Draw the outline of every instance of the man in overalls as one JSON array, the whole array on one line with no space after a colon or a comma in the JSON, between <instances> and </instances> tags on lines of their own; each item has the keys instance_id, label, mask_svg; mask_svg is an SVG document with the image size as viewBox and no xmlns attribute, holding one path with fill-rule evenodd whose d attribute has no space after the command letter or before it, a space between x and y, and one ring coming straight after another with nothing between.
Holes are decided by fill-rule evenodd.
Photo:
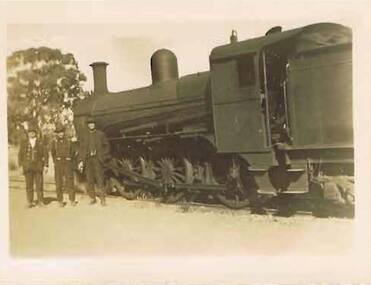
<instances>
[{"instance_id":1,"label":"man in overalls","mask_svg":"<svg viewBox=\"0 0 371 285\"><path fill-rule=\"evenodd\" d=\"M91 199L90 204L95 204L96 200L95 185L97 189L97 193L100 198L102 207L106 205L105 199L104 170L104 163L109 159L110 147L106 136L103 132L96 129L95 120L92 118L88 118L86 122L87 123L88 131L85 136L81 137L79 156L79 163L78 167L81 172L83 168L85 168L88 186L88 193Z\"/></svg>"},{"instance_id":2,"label":"man in overalls","mask_svg":"<svg viewBox=\"0 0 371 285\"><path fill-rule=\"evenodd\" d=\"M65 128L60 125L55 128L56 136L55 140L51 143L51 152L55 168L55 178L57 197L60 206L64 207L65 205L63 201L63 186L67 189L69 195L69 199L72 206L76 206L74 183L73 162L74 157L75 153L71 140L65 136Z\"/></svg>"}]
</instances>

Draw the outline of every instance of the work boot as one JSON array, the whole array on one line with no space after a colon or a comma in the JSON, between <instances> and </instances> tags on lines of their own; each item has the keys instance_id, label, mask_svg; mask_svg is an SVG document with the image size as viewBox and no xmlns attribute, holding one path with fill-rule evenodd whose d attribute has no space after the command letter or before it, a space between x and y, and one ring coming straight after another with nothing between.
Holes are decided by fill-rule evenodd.
<instances>
[{"instance_id":1,"label":"work boot","mask_svg":"<svg viewBox=\"0 0 371 285\"><path fill-rule=\"evenodd\" d=\"M76 201L71 201L71 206L77 206L78 202Z\"/></svg>"},{"instance_id":2,"label":"work boot","mask_svg":"<svg viewBox=\"0 0 371 285\"><path fill-rule=\"evenodd\" d=\"M88 204L92 205L96 203L96 199L91 199L90 203Z\"/></svg>"},{"instance_id":3,"label":"work boot","mask_svg":"<svg viewBox=\"0 0 371 285\"><path fill-rule=\"evenodd\" d=\"M38 207L45 207L45 205L43 201L38 201L37 204Z\"/></svg>"},{"instance_id":4,"label":"work boot","mask_svg":"<svg viewBox=\"0 0 371 285\"><path fill-rule=\"evenodd\" d=\"M106 206L106 203L105 198L101 198L101 206L104 206L102 207Z\"/></svg>"},{"instance_id":5,"label":"work boot","mask_svg":"<svg viewBox=\"0 0 371 285\"><path fill-rule=\"evenodd\" d=\"M65 203L63 202L59 202L59 205L62 209L65 205Z\"/></svg>"},{"instance_id":6,"label":"work boot","mask_svg":"<svg viewBox=\"0 0 371 285\"><path fill-rule=\"evenodd\" d=\"M29 208L31 208L35 206L36 205L32 202L30 203L28 203L26 207Z\"/></svg>"}]
</instances>

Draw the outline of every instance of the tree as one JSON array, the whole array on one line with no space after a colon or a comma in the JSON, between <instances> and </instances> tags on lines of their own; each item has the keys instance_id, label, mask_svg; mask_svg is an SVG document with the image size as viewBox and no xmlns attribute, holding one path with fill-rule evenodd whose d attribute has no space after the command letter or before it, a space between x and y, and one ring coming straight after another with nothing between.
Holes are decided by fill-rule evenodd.
<instances>
[{"instance_id":1,"label":"tree","mask_svg":"<svg viewBox=\"0 0 371 285\"><path fill-rule=\"evenodd\" d=\"M35 123L41 128L46 125L54 125L60 121L60 117L61 111L72 106L74 100L84 92L82 88L81 83L86 80L86 76L79 71L78 65L74 57L71 53L64 54L58 49L53 49L46 47L41 47L13 52L7 59L7 80L8 102L8 122L9 140L12 142L15 130L20 121L25 120Z\"/></svg>"}]
</instances>

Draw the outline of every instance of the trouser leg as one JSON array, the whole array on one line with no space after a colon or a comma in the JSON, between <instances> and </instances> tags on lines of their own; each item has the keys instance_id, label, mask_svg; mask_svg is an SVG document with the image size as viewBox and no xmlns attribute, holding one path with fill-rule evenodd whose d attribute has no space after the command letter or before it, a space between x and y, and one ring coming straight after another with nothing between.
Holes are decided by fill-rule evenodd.
<instances>
[{"instance_id":1,"label":"trouser leg","mask_svg":"<svg viewBox=\"0 0 371 285\"><path fill-rule=\"evenodd\" d=\"M88 194L91 199L94 200L96 199L95 194L94 181L95 183L94 170L94 166L92 162L92 158L90 158L87 160L86 173L87 182L88 190Z\"/></svg>"},{"instance_id":2,"label":"trouser leg","mask_svg":"<svg viewBox=\"0 0 371 285\"><path fill-rule=\"evenodd\" d=\"M55 167L55 174L56 192L58 202L63 202L63 194L62 190L63 186L63 166L59 163L61 162L56 162Z\"/></svg>"},{"instance_id":3,"label":"trouser leg","mask_svg":"<svg viewBox=\"0 0 371 285\"><path fill-rule=\"evenodd\" d=\"M74 178L73 167L71 163L67 163L65 170L65 184L68 191L70 201L73 202L75 201L75 193L74 182Z\"/></svg>"},{"instance_id":4,"label":"trouser leg","mask_svg":"<svg viewBox=\"0 0 371 285\"><path fill-rule=\"evenodd\" d=\"M34 173L35 177L35 183L37 195L38 203L42 203L43 201L43 175L42 171L40 172L38 171Z\"/></svg>"},{"instance_id":5,"label":"trouser leg","mask_svg":"<svg viewBox=\"0 0 371 285\"><path fill-rule=\"evenodd\" d=\"M30 171L29 171L25 173L26 187L26 192L27 200L28 204L32 204L33 203L34 195L34 177L34 173Z\"/></svg>"},{"instance_id":6,"label":"trouser leg","mask_svg":"<svg viewBox=\"0 0 371 285\"><path fill-rule=\"evenodd\" d=\"M101 164L98 160L96 160L95 165L95 174L97 185L97 191L99 196L102 201L105 201L105 194L104 177L103 168Z\"/></svg>"}]
</instances>

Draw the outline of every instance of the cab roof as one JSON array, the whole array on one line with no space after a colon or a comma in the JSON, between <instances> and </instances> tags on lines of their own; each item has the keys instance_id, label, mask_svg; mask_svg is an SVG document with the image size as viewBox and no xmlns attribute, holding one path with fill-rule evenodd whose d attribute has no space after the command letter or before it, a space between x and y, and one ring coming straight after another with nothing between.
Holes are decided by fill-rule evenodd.
<instances>
[{"instance_id":1,"label":"cab roof","mask_svg":"<svg viewBox=\"0 0 371 285\"><path fill-rule=\"evenodd\" d=\"M210 55L210 61L237 56L242 54L251 53L256 53L268 46L293 39L295 42L297 53L303 52L307 50L311 50L327 46L343 44L348 44L352 42L352 36L351 29L342 25L333 23L318 23L286 31L273 33L268 35L220 46L213 49Z\"/></svg>"}]
</instances>

